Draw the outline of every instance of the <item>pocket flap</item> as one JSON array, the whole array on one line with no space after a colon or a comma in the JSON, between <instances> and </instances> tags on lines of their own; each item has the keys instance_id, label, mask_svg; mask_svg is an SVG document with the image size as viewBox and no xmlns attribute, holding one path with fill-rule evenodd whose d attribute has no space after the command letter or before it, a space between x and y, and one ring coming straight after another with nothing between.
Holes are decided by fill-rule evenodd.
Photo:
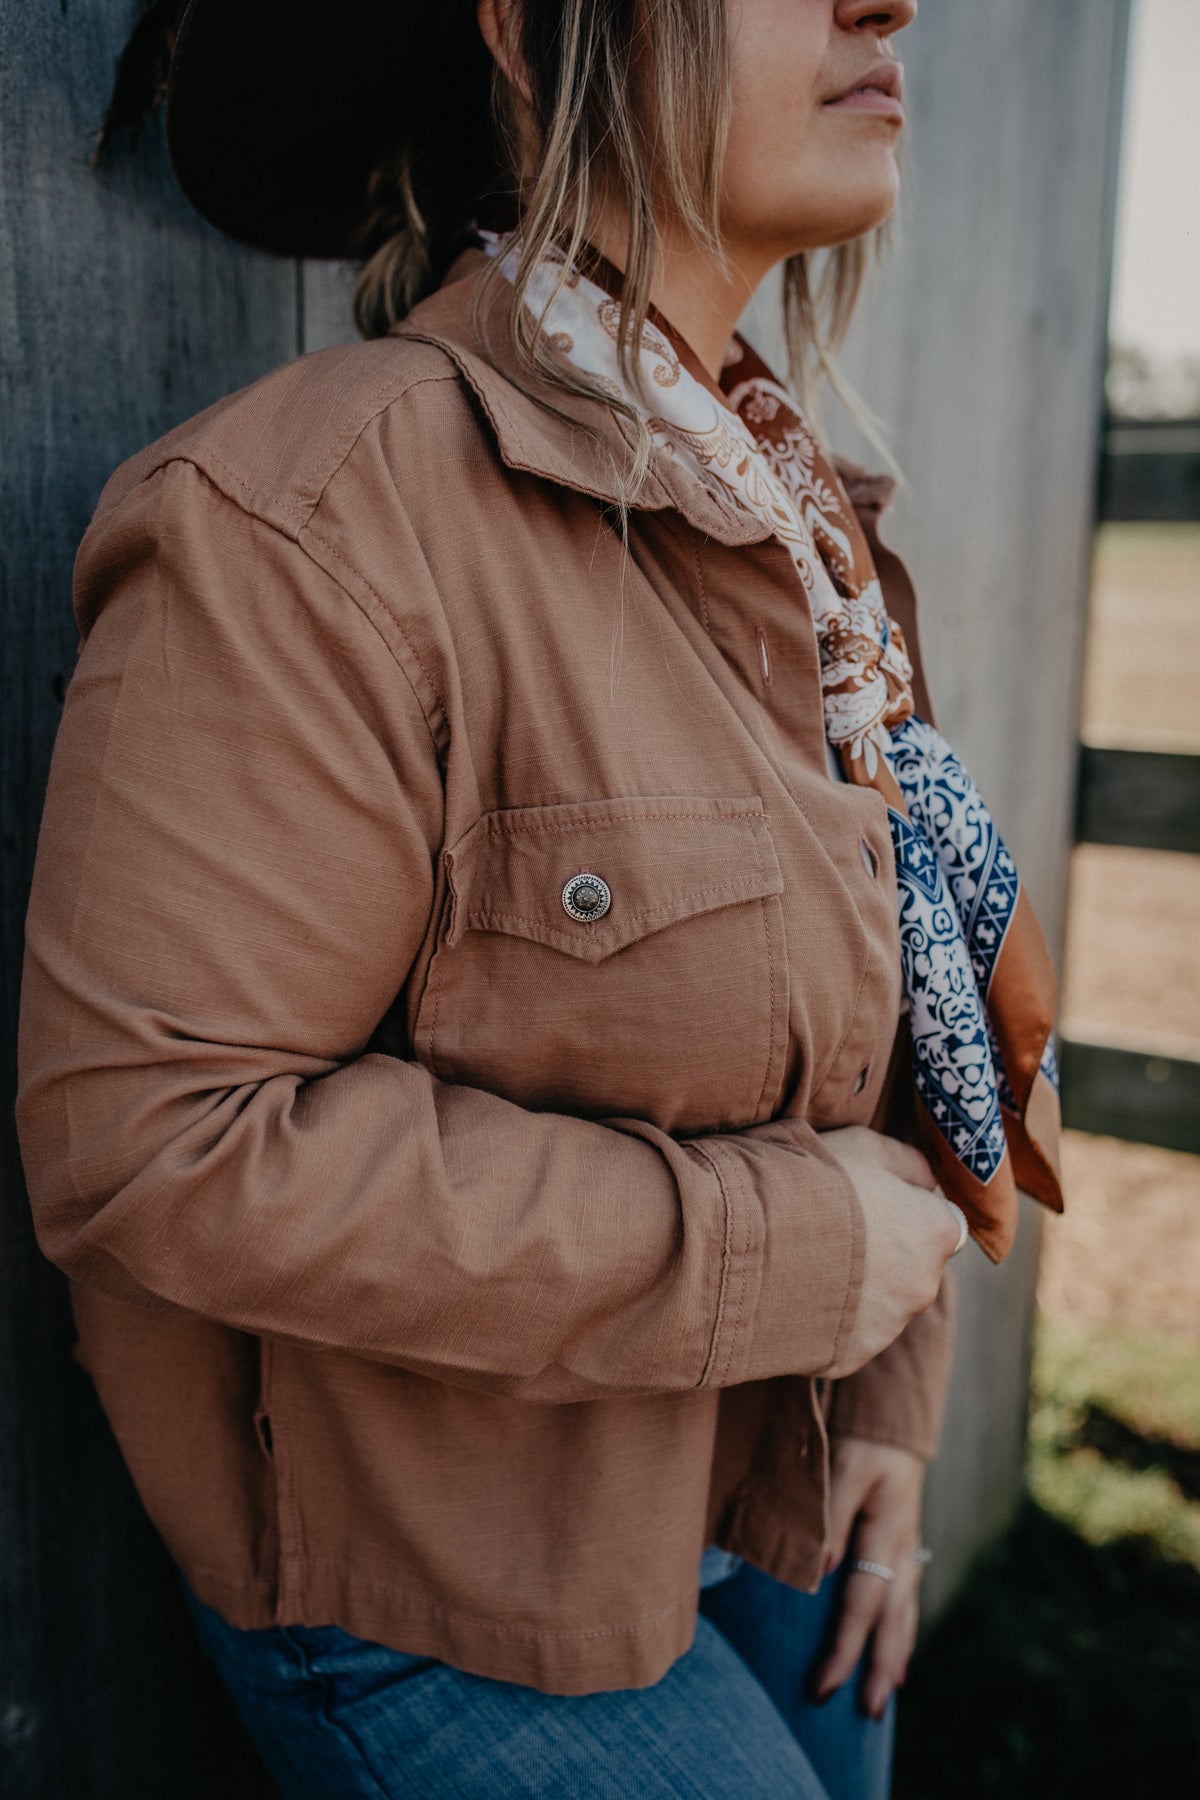
<instances>
[{"instance_id":1,"label":"pocket flap","mask_svg":"<svg viewBox=\"0 0 1200 1800\"><path fill-rule=\"evenodd\" d=\"M468 930L492 931L524 938L594 963L672 923L725 906L783 892L783 882L761 798L751 797L640 796L500 810L484 815L445 855L452 898L445 942L452 945ZM600 876L611 893L609 908L598 920L579 921L566 912L562 897L567 882L583 871Z\"/></svg>"}]
</instances>

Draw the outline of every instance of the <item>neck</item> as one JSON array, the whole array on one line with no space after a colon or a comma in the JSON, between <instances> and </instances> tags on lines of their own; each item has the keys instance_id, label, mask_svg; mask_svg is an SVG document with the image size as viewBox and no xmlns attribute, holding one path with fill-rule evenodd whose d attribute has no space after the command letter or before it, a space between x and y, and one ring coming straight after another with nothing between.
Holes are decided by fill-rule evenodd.
<instances>
[{"instance_id":1,"label":"neck","mask_svg":"<svg viewBox=\"0 0 1200 1800\"><path fill-rule=\"evenodd\" d=\"M718 380L724 353L741 315L774 261L768 255L730 255L727 271L721 270L689 240L675 243L666 235L660 241L658 267L651 282L650 303L685 341L712 380ZM626 231L623 221L604 216L593 221L588 233L589 242L623 275Z\"/></svg>"}]
</instances>

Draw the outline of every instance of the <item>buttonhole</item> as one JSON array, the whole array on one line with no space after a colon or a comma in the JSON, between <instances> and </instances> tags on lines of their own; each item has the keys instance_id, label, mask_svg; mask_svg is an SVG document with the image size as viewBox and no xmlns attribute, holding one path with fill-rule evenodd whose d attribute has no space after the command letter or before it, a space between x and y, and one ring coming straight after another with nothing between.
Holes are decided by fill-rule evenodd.
<instances>
[{"instance_id":1,"label":"buttonhole","mask_svg":"<svg viewBox=\"0 0 1200 1800\"><path fill-rule=\"evenodd\" d=\"M760 667L764 685L769 688L772 684L772 673L769 648L765 632L760 625L756 630Z\"/></svg>"},{"instance_id":2,"label":"buttonhole","mask_svg":"<svg viewBox=\"0 0 1200 1800\"><path fill-rule=\"evenodd\" d=\"M853 1092L856 1094L862 1091L866 1084L870 1068L870 1062L868 1061L859 1072L854 1085Z\"/></svg>"},{"instance_id":3,"label":"buttonhole","mask_svg":"<svg viewBox=\"0 0 1200 1800\"><path fill-rule=\"evenodd\" d=\"M864 834L860 834L860 850L864 864L873 879L878 879L878 857L873 847L869 842Z\"/></svg>"}]
</instances>

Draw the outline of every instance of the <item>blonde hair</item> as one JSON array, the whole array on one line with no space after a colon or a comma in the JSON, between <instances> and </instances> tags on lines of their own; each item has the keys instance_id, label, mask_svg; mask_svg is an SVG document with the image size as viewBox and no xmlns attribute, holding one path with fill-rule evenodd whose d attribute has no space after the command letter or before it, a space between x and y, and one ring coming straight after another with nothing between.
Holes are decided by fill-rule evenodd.
<instances>
[{"instance_id":1,"label":"blonde hair","mask_svg":"<svg viewBox=\"0 0 1200 1800\"><path fill-rule=\"evenodd\" d=\"M363 337L381 336L439 283L470 219L496 206L520 229L522 248L506 318L518 368L566 394L598 399L631 422L635 453L626 468L613 467L625 537L627 504L642 482L653 446L644 420L628 402L603 391L551 349L526 298L535 268L553 246L571 263L580 257L597 204L614 189L624 200L628 224L617 345L621 367L644 403L650 405L635 347L641 342L658 250L660 209L666 207L699 249L726 268L718 220L720 181L731 112L726 0L514 0L507 18L508 51L529 82L529 106L524 107L476 28L474 0L441 0L443 76L433 73L427 91L449 92L440 80L452 79L460 101L451 120L444 105L417 117L372 179L374 211L354 295L355 324ZM789 383L815 423L819 384L824 379L891 462L878 422L839 374L834 362L885 234L881 229L822 253L819 271L808 253L787 258L782 272ZM478 282L473 323L479 335L490 283L506 278L493 258ZM476 136L463 140L463 119L471 103L476 105ZM523 154L522 129L532 131L536 154ZM446 156L453 158L454 179L437 178ZM566 417L542 392L535 396L549 411ZM653 146L647 142L645 119L655 121Z\"/></svg>"}]
</instances>

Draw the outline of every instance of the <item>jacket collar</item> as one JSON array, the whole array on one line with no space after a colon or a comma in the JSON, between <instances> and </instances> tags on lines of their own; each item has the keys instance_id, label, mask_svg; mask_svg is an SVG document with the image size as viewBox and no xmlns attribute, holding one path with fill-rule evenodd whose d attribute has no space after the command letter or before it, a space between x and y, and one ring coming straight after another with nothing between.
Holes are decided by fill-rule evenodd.
<instances>
[{"instance_id":1,"label":"jacket collar","mask_svg":"<svg viewBox=\"0 0 1200 1800\"><path fill-rule=\"evenodd\" d=\"M388 333L436 344L450 356L476 397L493 430L502 460L511 468L548 478L612 504L619 498L612 466L626 466L633 453L633 434L626 421L600 402L565 394L543 379L523 377L506 331L506 285L497 281L484 301L481 335L472 323L472 301L478 280L490 260L485 250L473 245L463 250L452 263L441 286L423 300ZM697 529L728 546L762 542L773 534L764 522L714 495L690 470L655 447L643 482L630 502L644 511L675 507ZM890 474L874 474L845 458L833 459L856 509L880 513L890 501L896 485ZM537 403L539 393L565 416L557 418ZM599 442L579 427L586 424L598 434Z\"/></svg>"}]
</instances>

